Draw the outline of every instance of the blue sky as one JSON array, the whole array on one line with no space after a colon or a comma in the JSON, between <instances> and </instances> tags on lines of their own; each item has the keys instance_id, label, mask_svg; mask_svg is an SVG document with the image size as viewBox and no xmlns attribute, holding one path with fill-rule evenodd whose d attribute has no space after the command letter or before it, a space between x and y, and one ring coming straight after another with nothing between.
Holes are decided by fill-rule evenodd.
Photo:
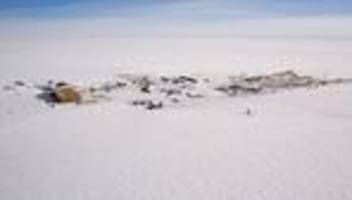
<instances>
[{"instance_id":1,"label":"blue sky","mask_svg":"<svg viewBox=\"0 0 352 200\"><path fill-rule=\"evenodd\" d=\"M352 14L352 0L187 0L103 0L10 0L0 0L0 14L14 16L27 16L39 17L56 16L85 16L102 15L155 16L159 14L169 16L179 17L200 18L204 17L209 18L222 18L237 16L260 16L264 15L293 16L342 15L348 15Z\"/></svg>"},{"instance_id":2,"label":"blue sky","mask_svg":"<svg viewBox=\"0 0 352 200\"><path fill-rule=\"evenodd\" d=\"M42 37L101 37L146 36L241 36L263 35L268 36L312 36L316 37L331 36L352 38L352 0L0 0L0 37L25 37L29 36Z\"/></svg>"}]
</instances>

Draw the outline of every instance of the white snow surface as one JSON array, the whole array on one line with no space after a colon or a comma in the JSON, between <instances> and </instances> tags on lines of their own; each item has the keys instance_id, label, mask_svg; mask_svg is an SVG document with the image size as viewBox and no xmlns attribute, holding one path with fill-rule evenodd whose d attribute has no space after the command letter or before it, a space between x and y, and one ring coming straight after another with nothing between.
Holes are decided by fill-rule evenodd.
<instances>
[{"instance_id":1,"label":"white snow surface","mask_svg":"<svg viewBox=\"0 0 352 200\"><path fill-rule=\"evenodd\" d=\"M63 80L81 84L103 81L119 73L152 74L199 74L221 80L230 75L271 73L282 70L292 70L317 77L333 78L337 77L352 78L352 41L341 39L283 38L211 38L194 39L188 38L140 39L88 39L41 39L1 40L0 48L0 199L19 200L85 200L108 199L131 200L143 199L164 200L198 199L299 200L335 200L352 199L352 159L349 155L352 149L352 85L331 85L314 89L300 89L269 94L228 98L221 96L196 100L178 106L149 111L137 108L118 101L107 101L86 105L61 105L53 108L34 98L34 91L25 87L7 91L2 88L16 80L40 83L50 80ZM245 114L249 108L251 115Z\"/></svg>"}]
</instances>

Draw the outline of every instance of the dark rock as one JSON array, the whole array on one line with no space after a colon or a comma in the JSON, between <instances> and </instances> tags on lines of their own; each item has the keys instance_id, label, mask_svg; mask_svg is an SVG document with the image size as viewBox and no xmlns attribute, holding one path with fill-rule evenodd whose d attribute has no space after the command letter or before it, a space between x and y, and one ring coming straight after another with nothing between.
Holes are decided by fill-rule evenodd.
<instances>
[{"instance_id":1,"label":"dark rock","mask_svg":"<svg viewBox=\"0 0 352 200\"><path fill-rule=\"evenodd\" d=\"M140 88L141 92L146 93L151 93L151 91L149 85L144 85L146 86L143 86Z\"/></svg>"},{"instance_id":2,"label":"dark rock","mask_svg":"<svg viewBox=\"0 0 352 200\"><path fill-rule=\"evenodd\" d=\"M127 85L127 83L123 82L116 82L115 86L119 88L126 87Z\"/></svg>"},{"instance_id":3,"label":"dark rock","mask_svg":"<svg viewBox=\"0 0 352 200\"><path fill-rule=\"evenodd\" d=\"M10 85L5 85L4 87L3 85L3 90L6 91L14 91L15 90L14 86Z\"/></svg>"},{"instance_id":4,"label":"dark rock","mask_svg":"<svg viewBox=\"0 0 352 200\"><path fill-rule=\"evenodd\" d=\"M182 93L181 90L177 89L161 89L160 91L161 93L165 93L167 96L180 95Z\"/></svg>"},{"instance_id":5,"label":"dark rock","mask_svg":"<svg viewBox=\"0 0 352 200\"><path fill-rule=\"evenodd\" d=\"M163 76L160 77L161 82L166 83L168 83L170 80L170 78Z\"/></svg>"},{"instance_id":6,"label":"dark rock","mask_svg":"<svg viewBox=\"0 0 352 200\"><path fill-rule=\"evenodd\" d=\"M216 88L216 90L227 93L227 94L231 95L235 95L240 93L243 94L253 94L260 93L262 90L262 88L258 87L251 87L235 84L234 84L227 86L223 86Z\"/></svg>"},{"instance_id":7,"label":"dark rock","mask_svg":"<svg viewBox=\"0 0 352 200\"><path fill-rule=\"evenodd\" d=\"M55 104L59 102L59 100L53 91L42 91L42 92L36 95L36 98L42 101L43 101L49 105L51 105Z\"/></svg>"},{"instance_id":8,"label":"dark rock","mask_svg":"<svg viewBox=\"0 0 352 200\"><path fill-rule=\"evenodd\" d=\"M19 80L15 80L17 81L14 81L14 85L18 86L22 86L21 87L26 85L24 81Z\"/></svg>"},{"instance_id":9,"label":"dark rock","mask_svg":"<svg viewBox=\"0 0 352 200\"><path fill-rule=\"evenodd\" d=\"M254 76L250 77L244 78L244 81L249 83L253 83L258 82L263 80L265 78L262 76Z\"/></svg>"},{"instance_id":10,"label":"dark rock","mask_svg":"<svg viewBox=\"0 0 352 200\"><path fill-rule=\"evenodd\" d=\"M132 105L137 106L142 106L147 104L147 100L133 100L132 103Z\"/></svg>"},{"instance_id":11,"label":"dark rock","mask_svg":"<svg viewBox=\"0 0 352 200\"><path fill-rule=\"evenodd\" d=\"M253 116L253 111L249 108L247 108L244 113L245 115L249 116Z\"/></svg>"},{"instance_id":12,"label":"dark rock","mask_svg":"<svg viewBox=\"0 0 352 200\"><path fill-rule=\"evenodd\" d=\"M56 84L55 86L56 88L65 86L70 85L68 83L61 81L57 83Z\"/></svg>"},{"instance_id":13,"label":"dark rock","mask_svg":"<svg viewBox=\"0 0 352 200\"><path fill-rule=\"evenodd\" d=\"M173 79L172 82L174 84L183 84L187 83L196 84L198 81L194 78L187 76L180 76L178 77Z\"/></svg>"},{"instance_id":14,"label":"dark rock","mask_svg":"<svg viewBox=\"0 0 352 200\"><path fill-rule=\"evenodd\" d=\"M171 98L171 102L174 103L179 103L181 101L177 98Z\"/></svg>"},{"instance_id":15,"label":"dark rock","mask_svg":"<svg viewBox=\"0 0 352 200\"><path fill-rule=\"evenodd\" d=\"M142 106L148 110L161 109L163 107L163 103L161 101L155 102L154 102L151 100L134 100L133 102L132 100L132 105L138 106Z\"/></svg>"},{"instance_id":16,"label":"dark rock","mask_svg":"<svg viewBox=\"0 0 352 200\"><path fill-rule=\"evenodd\" d=\"M146 104L146 109L151 110L157 109L161 109L163 107L163 103L161 102L153 103L155 102L149 101L147 105Z\"/></svg>"},{"instance_id":17,"label":"dark rock","mask_svg":"<svg viewBox=\"0 0 352 200\"><path fill-rule=\"evenodd\" d=\"M186 95L186 97L195 99L196 98L201 98L205 97L201 94L194 94L187 92Z\"/></svg>"}]
</instances>

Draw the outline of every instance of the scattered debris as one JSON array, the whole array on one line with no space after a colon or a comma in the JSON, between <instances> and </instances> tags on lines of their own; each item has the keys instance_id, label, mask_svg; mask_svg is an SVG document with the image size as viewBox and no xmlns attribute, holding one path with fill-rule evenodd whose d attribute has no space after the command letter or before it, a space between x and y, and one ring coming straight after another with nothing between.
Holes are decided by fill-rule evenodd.
<instances>
[{"instance_id":1,"label":"scattered debris","mask_svg":"<svg viewBox=\"0 0 352 200\"><path fill-rule=\"evenodd\" d=\"M242 77L230 77L230 83L216 88L217 90L225 93L232 96L241 94L245 94L249 95L256 94L269 91L272 92L285 89L306 88L314 88L331 84L343 83L344 81L343 79L339 79L325 80L320 79L309 76L302 76L290 70L286 71L275 73L267 75L256 76Z\"/></svg>"},{"instance_id":2,"label":"scattered debris","mask_svg":"<svg viewBox=\"0 0 352 200\"><path fill-rule=\"evenodd\" d=\"M49 105L68 103L82 104L95 102L101 99L109 100L115 97L129 101L135 106L140 106L149 110L160 109L171 104L177 104L183 101L189 101L208 97L217 94L225 94L229 96L233 96L256 95L268 92L273 92L298 88L314 88L331 84L352 83L352 79L321 79L309 76L300 75L293 71L290 70L266 75L246 76L233 76L229 77L228 82L221 84L214 84L210 78L187 76L183 75L179 76L163 76L157 77L143 75L123 74L119 74L112 80L89 87L79 87L75 85L64 82L59 82L49 81L44 85L31 84L18 80L14 81L12 85L7 85L2 88L5 90L14 90L18 87L35 88L39 93L35 96L39 99L44 101ZM249 116L253 115L253 111L248 107L244 113ZM136 98L141 100L131 100ZM160 99L158 100L149 100L151 99Z\"/></svg>"}]
</instances>

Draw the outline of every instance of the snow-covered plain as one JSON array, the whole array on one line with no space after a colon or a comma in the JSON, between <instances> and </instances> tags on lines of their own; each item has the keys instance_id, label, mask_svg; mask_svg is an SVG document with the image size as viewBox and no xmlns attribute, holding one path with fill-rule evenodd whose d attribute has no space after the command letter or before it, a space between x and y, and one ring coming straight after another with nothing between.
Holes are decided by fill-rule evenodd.
<instances>
[{"instance_id":1,"label":"snow-covered plain","mask_svg":"<svg viewBox=\"0 0 352 200\"><path fill-rule=\"evenodd\" d=\"M352 159L350 155L352 142L352 85L334 85L312 89L300 89L270 94L230 98L220 97L200 99L179 106L149 111L112 100L86 105L65 105L52 108L35 98L32 91L23 87L7 91L2 88L16 80L38 83L43 83L49 80L63 80L82 85L106 80L117 74L123 73L157 75L202 75L221 81L230 75L253 74L264 74L285 70L292 70L322 78L352 78L352 40L335 38L325 39L303 38L173 38L85 39L0 39L0 85L2 89L0 95L0 199L22 200L73 199L230 199L287 199L316 199L339 200L352 198ZM249 108L252 114L246 113Z\"/></svg>"}]
</instances>

